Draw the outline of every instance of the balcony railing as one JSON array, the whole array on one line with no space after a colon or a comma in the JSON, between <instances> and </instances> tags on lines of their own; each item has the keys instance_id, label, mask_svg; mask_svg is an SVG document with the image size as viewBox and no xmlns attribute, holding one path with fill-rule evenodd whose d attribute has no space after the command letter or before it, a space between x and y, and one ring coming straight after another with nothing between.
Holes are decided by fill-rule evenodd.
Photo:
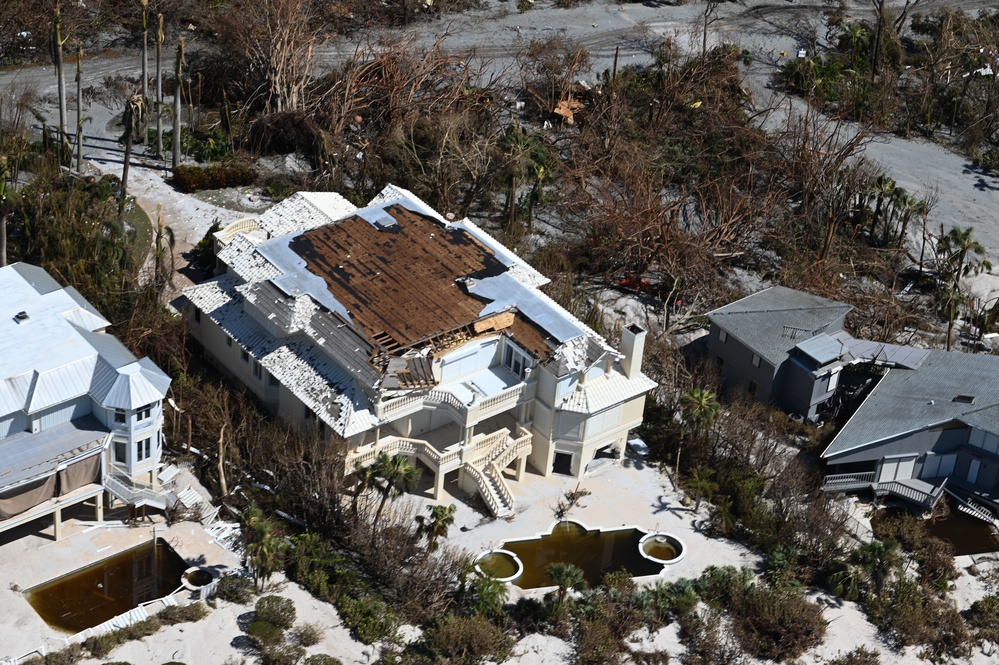
<instances>
[{"instance_id":1,"label":"balcony railing","mask_svg":"<svg viewBox=\"0 0 999 665\"><path fill-rule=\"evenodd\" d=\"M875 483L876 472L872 472L839 474L829 475L825 477L822 488L825 491L847 491L866 488Z\"/></svg>"},{"instance_id":2,"label":"balcony railing","mask_svg":"<svg viewBox=\"0 0 999 665\"><path fill-rule=\"evenodd\" d=\"M379 455L384 453L390 456L399 454L415 456L420 458L432 468L445 473L457 468L461 462L461 451L457 450L440 452L426 441L405 437L392 437L378 443L374 446L348 456L347 463L347 473L351 473L374 462Z\"/></svg>"},{"instance_id":3,"label":"balcony railing","mask_svg":"<svg viewBox=\"0 0 999 665\"><path fill-rule=\"evenodd\" d=\"M931 492L923 491L899 481L890 481L876 484L876 494L888 494L904 498L928 509L935 505L945 490L947 482L946 478L941 485L933 488Z\"/></svg>"},{"instance_id":4,"label":"balcony railing","mask_svg":"<svg viewBox=\"0 0 999 665\"><path fill-rule=\"evenodd\" d=\"M137 481L121 473L113 472L105 476L103 484L105 488L118 498L128 504L136 506L148 505L162 509L167 507L170 498L169 496L173 483L164 484L157 488L150 484Z\"/></svg>"},{"instance_id":5,"label":"balcony railing","mask_svg":"<svg viewBox=\"0 0 999 665\"><path fill-rule=\"evenodd\" d=\"M475 401L468 406L450 392L438 389L430 390L420 395L411 395L375 404L375 414L379 419L393 420L426 408L442 408L448 411L457 422L467 425L476 423L513 408L523 399L531 398L527 384L520 383L495 395Z\"/></svg>"}]
</instances>

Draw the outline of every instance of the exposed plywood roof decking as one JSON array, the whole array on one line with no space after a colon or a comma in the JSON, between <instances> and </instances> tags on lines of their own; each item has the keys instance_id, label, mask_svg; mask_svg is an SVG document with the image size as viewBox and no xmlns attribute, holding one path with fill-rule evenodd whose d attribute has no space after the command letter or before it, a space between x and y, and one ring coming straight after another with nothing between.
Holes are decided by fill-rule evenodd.
<instances>
[{"instance_id":1,"label":"exposed plywood roof decking","mask_svg":"<svg viewBox=\"0 0 999 665\"><path fill-rule=\"evenodd\" d=\"M325 280L330 292L347 310L353 322L383 346L407 347L432 337L467 326L480 318L486 303L468 294L457 280L467 277L481 278L501 273L507 269L481 242L463 231L445 229L436 221L397 205L385 209L397 223L385 225L370 222L359 216L351 216L336 224L305 232L291 242L290 248L305 260L309 271Z\"/></svg>"}]
</instances>

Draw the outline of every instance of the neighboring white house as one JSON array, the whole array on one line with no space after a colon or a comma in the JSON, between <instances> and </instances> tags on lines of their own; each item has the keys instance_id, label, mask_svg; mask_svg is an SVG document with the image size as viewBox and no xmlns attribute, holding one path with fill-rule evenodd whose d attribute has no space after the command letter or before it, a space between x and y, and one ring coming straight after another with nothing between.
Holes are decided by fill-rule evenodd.
<instances>
[{"instance_id":1,"label":"neighboring white house","mask_svg":"<svg viewBox=\"0 0 999 665\"><path fill-rule=\"evenodd\" d=\"M60 536L62 508L93 499L100 515L104 490L133 505L165 505L157 484L162 444L162 402L171 381L148 357L138 361L117 339L104 331L111 324L72 287L64 288L42 269L22 262L0 269L0 532L53 513L56 537Z\"/></svg>"},{"instance_id":2,"label":"neighboring white house","mask_svg":"<svg viewBox=\"0 0 999 665\"><path fill-rule=\"evenodd\" d=\"M432 476L435 499L448 482L460 491L480 493L494 514L511 513L515 499L506 481L521 478L528 463L542 475L558 472L581 476L599 450L623 455L629 430L641 424L646 393L656 384L640 372L645 332L633 324L622 331L622 353L538 290L547 279L468 220L447 221L408 191L390 186L360 210L335 193L298 193L255 219L241 221L216 234L223 275L187 290L191 331L223 370L239 379L287 422L329 429L349 441L348 472L370 463L381 452L414 456Z\"/></svg>"}]
</instances>

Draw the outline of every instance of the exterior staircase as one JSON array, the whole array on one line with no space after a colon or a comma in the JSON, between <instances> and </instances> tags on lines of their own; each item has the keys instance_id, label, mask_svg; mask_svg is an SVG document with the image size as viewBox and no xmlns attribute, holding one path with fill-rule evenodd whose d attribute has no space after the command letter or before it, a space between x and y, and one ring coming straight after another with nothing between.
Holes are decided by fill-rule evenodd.
<instances>
[{"instance_id":1,"label":"exterior staircase","mask_svg":"<svg viewBox=\"0 0 999 665\"><path fill-rule=\"evenodd\" d=\"M949 489L945 489L946 493L956 500L956 506L958 510L967 514L994 525L999 526L999 521L997 521L995 515L991 510L969 497L962 496Z\"/></svg>"},{"instance_id":2,"label":"exterior staircase","mask_svg":"<svg viewBox=\"0 0 999 665\"><path fill-rule=\"evenodd\" d=\"M514 514L514 500L510 490L498 469L491 462L485 464L481 470L471 463L464 463L462 468L467 475L473 479L480 494L493 514L497 517L505 517Z\"/></svg>"},{"instance_id":3,"label":"exterior staircase","mask_svg":"<svg viewBox=\"0 0 999 665\"><path fill-rule=\"evenodd\" d=\"M121 473L113 472L105 476L103 483L105 489L120 500L134 507L149 506L163 510L177 500L167 485L155 488L150 484L138 482Z\"/></svg>"}]
</instances>

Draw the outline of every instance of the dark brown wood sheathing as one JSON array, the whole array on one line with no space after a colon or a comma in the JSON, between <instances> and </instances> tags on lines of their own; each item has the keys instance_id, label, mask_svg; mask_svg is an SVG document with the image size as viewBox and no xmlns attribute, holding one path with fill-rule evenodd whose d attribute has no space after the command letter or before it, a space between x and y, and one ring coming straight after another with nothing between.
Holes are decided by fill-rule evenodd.
<instances>
[{"instance_id":1,"label":"dark brown wood sheathing","mask_svg":"<svg viewBox=\"0 0 999 665\"><path fill-rule=\"evenodd\" d=\"M387 210L398 223L383 230L354 215L335 224L308 231L292 241L291 248L306 261L307 269L324 279L332 295L345 306L354 321L368 336L388 347L386 337L391 338L395 347L407 347L426 339L467 325L476 320L486 303L466 293L456 280L468 276L484 277L501 273L506 269L486 246L462 230L447 230L434 220L396 205Z\"/></svg>"}]
</instances>

